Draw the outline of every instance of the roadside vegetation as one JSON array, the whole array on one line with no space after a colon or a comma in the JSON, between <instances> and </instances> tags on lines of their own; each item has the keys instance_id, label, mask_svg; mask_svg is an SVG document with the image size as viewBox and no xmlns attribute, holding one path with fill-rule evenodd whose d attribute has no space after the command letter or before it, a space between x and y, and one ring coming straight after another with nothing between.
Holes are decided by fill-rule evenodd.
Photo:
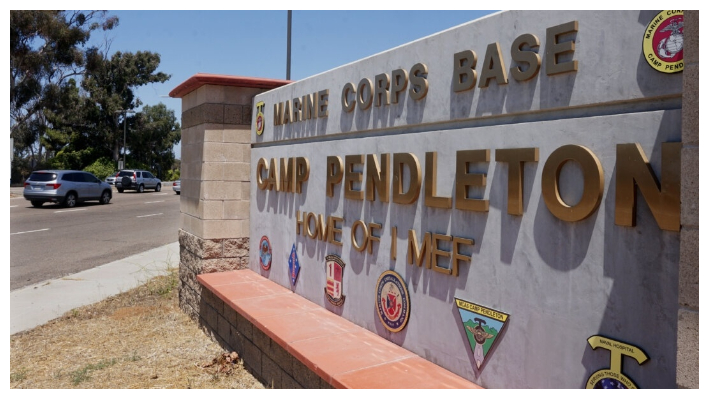
<instances>
[{"instance_id":1,"label":"roadside vegetation","mask_svg":"<svg viewBox=\"0 0 709 399\"><path fill-rule=\"evenodd\" d=\"M31 171L39 169L73 169L90 171L101 179L114 172L125 152L126 167L149 170L164 181L179 178L179 165L175 159L172 147L181 140L181 129L177 117L163 103L146 107L135 94L136 89L145 85L169 81L170 75L159 70L160 53L138 49L134 52L111 52L112 37L121 35L118 18L101 11L10 10L10 119L10 136L13 141L12 183L22 183Z\"/></svg>"},{"instance_id":2,"label":"roadside vegetation","mask_svg":"<svg viewBox=\"0 0 709 399\"><path fill-rule=\"evenodd\" d=\"M184 389L265 388L262 384L246 371L237 353L226 353L178 308L177 271L173 270L168 275L152 278L146 284L93 305L75 309L46 324L10 337L10 388L22 389L111 388L173 388Z\"/></svg>"}]
</instances>

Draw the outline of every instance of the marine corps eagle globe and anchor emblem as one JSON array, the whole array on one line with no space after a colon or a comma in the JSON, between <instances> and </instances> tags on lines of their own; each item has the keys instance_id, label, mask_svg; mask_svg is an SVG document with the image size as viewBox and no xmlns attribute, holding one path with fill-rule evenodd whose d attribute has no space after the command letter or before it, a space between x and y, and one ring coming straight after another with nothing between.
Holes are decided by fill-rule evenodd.
<instances>
[{"instance_id":1,"label":"marine corps eagle globe and anchor emblem","mask_svg":"<svg viewBox=\"0 0 709 399\"><path fill-rule=\"evenodd\" d=\"M265 120L263 112L265 108L265 102L261 101L256 104L257 115L256 116L256 132L259 136L263 134L265 127Z\"/></svg>"},{"instance_id":2,"label":"marine corps eagle globe and anchor emblem","mask_svg":"<svg viewBox=\"0 0 709 399\"><path fill-rule=\"evenodd\" d=\"M643 55L645 59L651 67L660 72L667 73L675 73L683 71L683 38L684 28L683 11L679 10L664 10L657 14L648 24L643 37Z\"/></svg>"}]
</instances>

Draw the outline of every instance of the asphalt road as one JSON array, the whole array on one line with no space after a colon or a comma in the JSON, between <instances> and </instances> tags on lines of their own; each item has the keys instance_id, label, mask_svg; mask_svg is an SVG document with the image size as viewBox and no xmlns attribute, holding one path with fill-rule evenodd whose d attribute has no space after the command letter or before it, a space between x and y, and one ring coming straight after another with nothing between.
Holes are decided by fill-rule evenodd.
<instances>
[{"instance_id":1,"label":"asphalt road","mask_svg":"<svg viewBox=\"0 0 709 399\"><path fill-rule=\"evenodd\" d=\"M172 192L171 183L165 182L161 192L147 191L141 194L131 191L119 193L114 190L111 202L102 206L96 201L82 203L73 208L66 208L48 203L39 208L33 208L29 202L22 197L22 188L11 188L10 209L10 259L11 291L46 280L60 277L95 267L177 241L180 215L180 196Z\"/></svg>"}]
</instances>

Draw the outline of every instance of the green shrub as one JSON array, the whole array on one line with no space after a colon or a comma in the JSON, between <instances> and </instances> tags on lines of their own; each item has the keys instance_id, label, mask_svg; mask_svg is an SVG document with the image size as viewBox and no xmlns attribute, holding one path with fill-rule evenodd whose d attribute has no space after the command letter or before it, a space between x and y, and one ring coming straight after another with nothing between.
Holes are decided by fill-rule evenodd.
<instances>
[{"instance_id":1,"label":"green shrub","mask_svg":"<svg viewBox=\"0 0 709 399\"><path fill-rule=\"evenodd\" d=\"M108 158L100 158L94 162L94 163L83 169L85 171L93 174L101 180L105 180L106 177L116 172L116 162Z\"/></svg>"},{"instance_id":2,"label":"green shrub","mask_svg":"<svg viewBox=\"0 0 709 399\"><path fill-rule=\"evenodd\" d=\"M180 170L178 169L172 169L165 172L165 176L164 180L167 181L172 181L179 180L180 178Z\"/></svg>"}]
</instances>

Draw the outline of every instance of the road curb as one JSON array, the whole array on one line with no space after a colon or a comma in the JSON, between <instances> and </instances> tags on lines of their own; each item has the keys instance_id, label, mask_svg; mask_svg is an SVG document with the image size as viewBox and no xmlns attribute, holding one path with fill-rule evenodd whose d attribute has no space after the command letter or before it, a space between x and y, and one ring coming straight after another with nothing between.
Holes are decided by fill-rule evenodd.
<instances>
[{"instance_id":1,"label":"road curb","mask_svg":"<svg viewBox=\"0 0 709 399\"><path fill-rule=\"evenodd\" d=\"M98 302L106 298L129 290L143 284L152 277L167 274L168 270L179 266L179 243L175 242L145 252L71 275L41 282L10 292L10 335L30 329L61 316L69 310Z\"/></svg>"}]
</instances>

